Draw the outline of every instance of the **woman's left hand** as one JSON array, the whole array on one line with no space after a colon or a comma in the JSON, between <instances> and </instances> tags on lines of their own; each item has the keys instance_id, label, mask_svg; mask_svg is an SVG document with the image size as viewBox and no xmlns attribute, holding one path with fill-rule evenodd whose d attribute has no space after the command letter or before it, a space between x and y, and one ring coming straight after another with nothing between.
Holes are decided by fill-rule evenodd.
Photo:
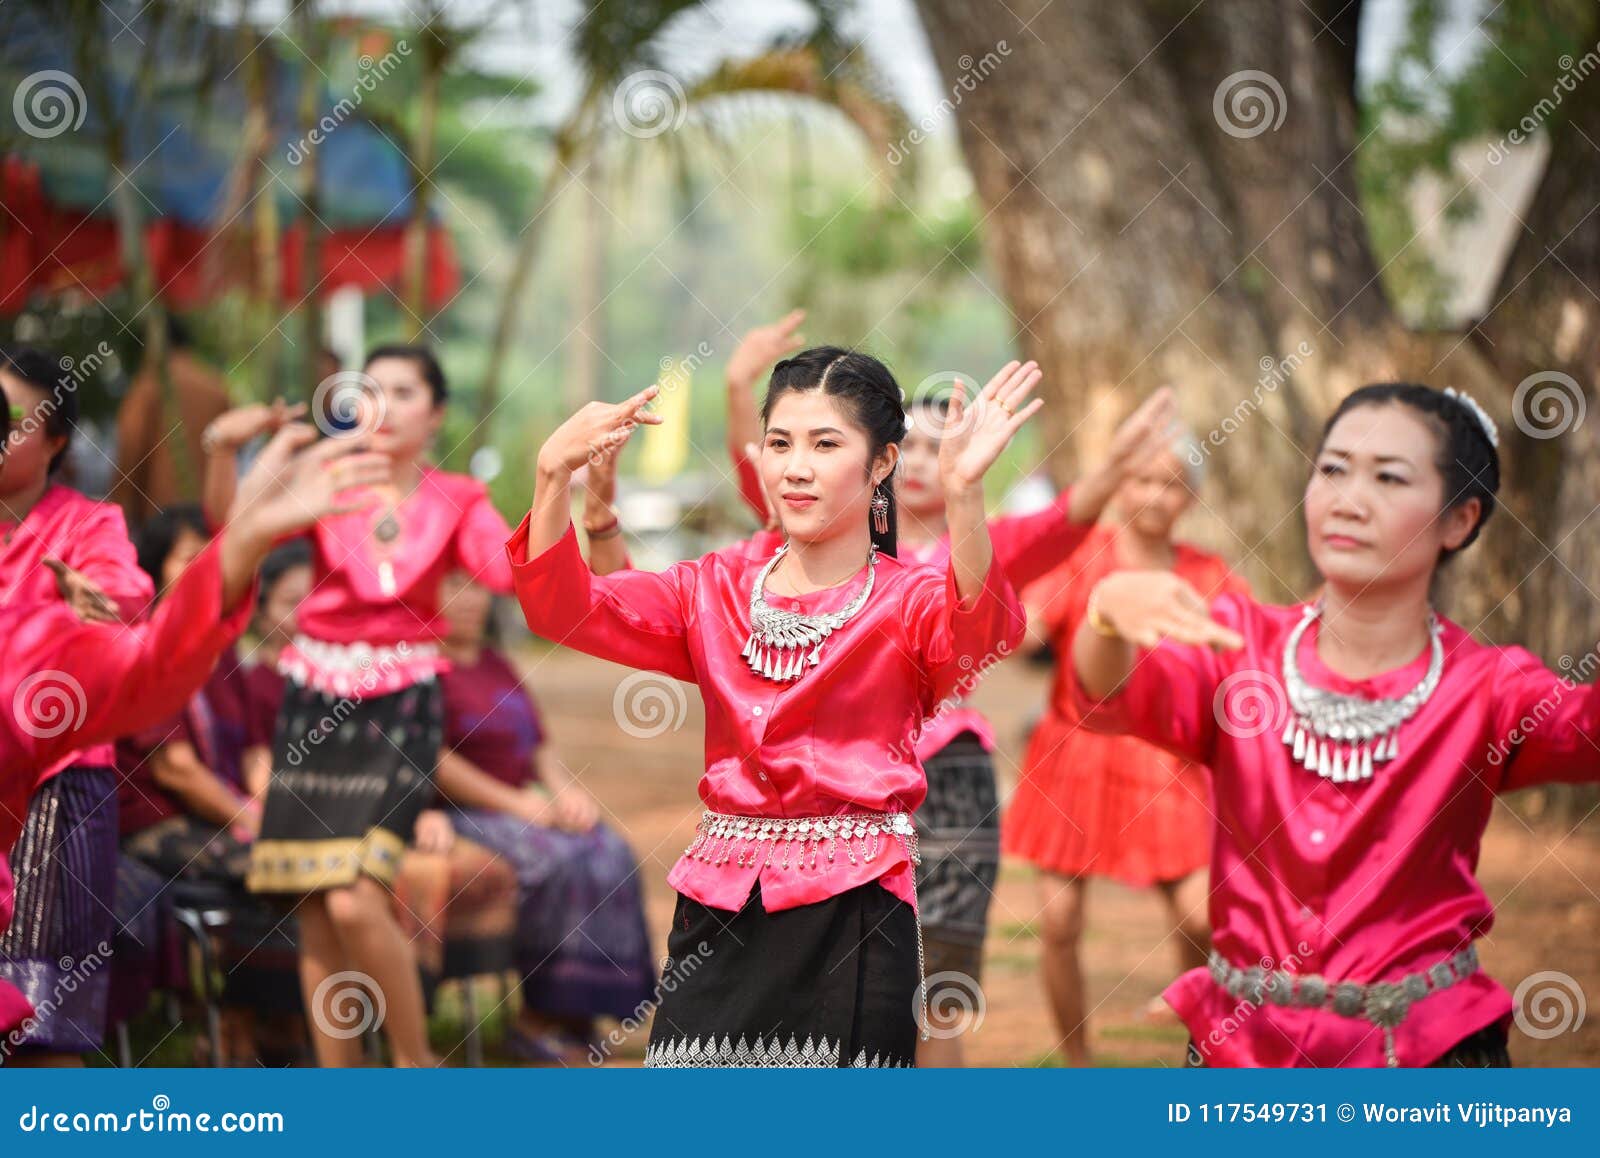
<instances>
[{"instance_id":1,"label":"woman's left hand","mask_svg":"<svg viewBox=\"0 0 1600 1158\"><path fill-rule=\"evenodd\" d=\"M947 494L969 490L981 484L982 478L1024 423L1043 406L1043 399L1025 400L1043 376L1035 363L1011 361L992 378L969 405L965 399L966 385L958 379L948 404L939 452L939 473Z\"/></svg>"},{"instance_id":2,"label":"woman's left hand","mask_svg":"<svg viewBox=\"0 0 1600 1158\"><path fill-rule=\"evenodd\" d=\"M82 622L114 623L118 621L118 609L100 587L82 573L68 566L59 559L45 558L42 562L53 574L57 591Z\"/></svg>"},{"instance_id":3,"label":"woman's left hand","mask_svg":"<svg viewBox=\"0 0 1600 1158\"><path fill-rule=\"evenodd\" d=\"M453 846L456 834L450 819L442 810L428 808L419 814L414 829L414 843L417 851L442 855L447 854Z\"/></svg>"},{"instance_id":4,"label":"woman's left hand","mask_svg":"<svg viewBox=\"0 0 1600 1158\"><path fill-rule=\"evenodd\" d=\"M567 787L553 797L550 824L561 831L576 834L583 834L592 831L599 819L598 806L588 794L575 787Z\"/></svg>"}]
</instances>

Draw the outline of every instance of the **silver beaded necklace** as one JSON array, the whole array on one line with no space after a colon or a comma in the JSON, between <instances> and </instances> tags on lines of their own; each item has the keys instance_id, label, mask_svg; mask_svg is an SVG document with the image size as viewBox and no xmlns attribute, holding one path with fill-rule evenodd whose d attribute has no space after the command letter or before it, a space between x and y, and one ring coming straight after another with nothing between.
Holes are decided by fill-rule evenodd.
<instances>
[{"instance_id":1,"label":"silver beaded necklace","mask_svg":"<svg viewBox=\"0 0 1600 1158\"><path fill-rule=\"evenodd\" d=\"M1429 610L1430 662L1421 680L1402 697L1373 700L1312 687L1301 675L1296 658L1304 631L1322 614L1321 602L1309 605L1283 647L1283 675L1291 712L1282 739L1297 763L1336 783L1370 780L1375 764L1386 762L1398 756L1398 729L1426 702L1437 687L1443 668L1442 625L1435 613Z\"/></svg>"},{"instance_id":2,"label":"silver beaded necklace","mask_svg":"<svg viewBox=\"0 0 1600 1158\"><path fill-rule=\"evenodd\" d=\"M847 606L834 612L810 614L774 609L765 601L764 588L767 577L788 550L786 542L775 553L756 578L750 598L751 632L741 653L753 671L770 680L789 681L797 679L809 668L818 665L823 641L861 610L873 590L875 578L876 544L870 548L867 562L868 572L863 588ZM803 654L809 648L809 657Z\"/></svg>"}]
</instances>

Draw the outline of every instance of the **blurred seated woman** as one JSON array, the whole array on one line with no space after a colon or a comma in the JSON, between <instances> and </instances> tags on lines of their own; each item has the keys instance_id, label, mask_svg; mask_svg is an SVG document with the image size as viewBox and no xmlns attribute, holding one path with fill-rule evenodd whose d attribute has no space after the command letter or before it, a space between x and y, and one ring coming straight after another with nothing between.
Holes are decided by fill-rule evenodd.
<instances>
[{"instance_id":1,"label":"blurred seated woman","mask_svg":"<svg viewBox=\"0 0 1600 1158\"><path fill-rule=\"evenodd\" d=\"M126 907L137 881L156 882L162 896L145 898L130 916L140 915L153 902L162 909L171 899L169 884L176 880L218 886L231 918L217 945L225 978L223 1001L224 1046L230 1062L256 1062L255 1022L258 1016L294 1014L299 1010L293 965L292 928L242 888L260 815L260 796L248 790L242 773L247 734L245 689L238 658L231 648L223 653L210 679L175 716L157 721L116 743L120 829L123 856L154 873L126 872L118 908ZM162 596L209 541L210 531L198 506L179 505L159 513L139 532L138 559ZM272 965L287 944L288 959ZM124 980L137 991L136 978ZM148 934L138 933L141 947Z\"/></svg>"},{"instance_id":2,"label":"blurred seated woman","mask_svg":"<svg viewBox=\"0 0 1600 1158\"><path fill-rule=\"evenodd\" d=\"M511 966L510 946L515 922L516 879L510 866L482 846L456 838L445 814L435 810L425 810L418 822L415 841L406 850L392 888L396 918L415 951L428 1007L442 975L471 976L503 972ZM270 778L273 737L286 685L278 667L279 658L297 632L297 610L312 587L312 552L305 541L289 541L275 550L263 566L258 611L253 627L256 645L242 663L249 745L245 755L246 780L260 796Z\"/></svg>"},{"instance_id":3,"label":"blurred seated woman","mask_svg":"<svg viewBox=\"0 0 1600 1158\"><path fill-rule=\"evenodd\" d=\"M452 667L443 677L445 738L438 775L439 791L455 807L452 816L457 832L497 852L514 866L518 884L517 963L523 1002L508 1044L513 1052L532 1061L570 1061L592 1043L594 1017L626 1018L649 998L654 977L636 862L624 839L598 821L598 808L546 745L537 709L516 671L488 637L493 595L459 573L447 578L442 602L451 628L443 649Z\"/></svg>"}]
</instances>

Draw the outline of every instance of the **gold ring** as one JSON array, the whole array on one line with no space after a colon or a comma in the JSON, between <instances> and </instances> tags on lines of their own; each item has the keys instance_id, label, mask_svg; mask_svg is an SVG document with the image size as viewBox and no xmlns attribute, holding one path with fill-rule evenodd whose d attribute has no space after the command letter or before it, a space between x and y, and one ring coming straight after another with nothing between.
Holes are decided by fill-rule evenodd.
<instances>
[{"instance_id":1,"label":"gold ring","mask_svg":"<svg viewBox=\"0 0 1600 1158\"><path fill-rule=\"evenodd\" d=\"M997 403L1000 407L1000 408L1006 412L1008 416L1014 416L1014 410L1008 405L1002 401Z\"/></svg>"}]
</instances>

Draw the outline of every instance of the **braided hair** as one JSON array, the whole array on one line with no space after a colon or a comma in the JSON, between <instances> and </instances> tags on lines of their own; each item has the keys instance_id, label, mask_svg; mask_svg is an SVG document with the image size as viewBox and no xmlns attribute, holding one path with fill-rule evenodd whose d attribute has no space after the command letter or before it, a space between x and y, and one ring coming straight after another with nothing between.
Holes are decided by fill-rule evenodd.
<instances>
[{"instance_id":1,"label":"braided hair","mask_svg":"<svg viewBox=\"0 0 1600 1158\"><path fill-rule=\"evenodd\" d=\"M1419 415L1437 434L1434 462L1444 481L1445 501L1441 513L1452 511L1476 497L1480 503L1480 514L1473 528L1457 548L1442 550L1439 562L1443 563L1473 543L1495 508L1495 496L1500 486L1500 465L1498 451L1476 409L1460 397L1414 383L1380 383L1363 386L1345 397L1327 421L1317 448L1319 456L1333 427L1346 413L1363 406L1402 405Z\"/></svg>"},{"instance_id":2,"label":"braided hair","mask_svg":"<svg viewBox=\"0 0 1600 1158\"><path fill-rule=\"evenodd\" d=\"M816 390L837 399L852 423L865 432L869 441L868 469L888 445L901 443L907 425L902 391L884 363L865 353L834 346L812 347L778 363L772 372L761 412L762 425L766 427L776 401L785 393ZM887 532L871 531L872 541L880 553L895 556L897 549L897 514L891 473L875 486L874 500L881 496L888 504Z\"/></svg>"}]
</instances>

